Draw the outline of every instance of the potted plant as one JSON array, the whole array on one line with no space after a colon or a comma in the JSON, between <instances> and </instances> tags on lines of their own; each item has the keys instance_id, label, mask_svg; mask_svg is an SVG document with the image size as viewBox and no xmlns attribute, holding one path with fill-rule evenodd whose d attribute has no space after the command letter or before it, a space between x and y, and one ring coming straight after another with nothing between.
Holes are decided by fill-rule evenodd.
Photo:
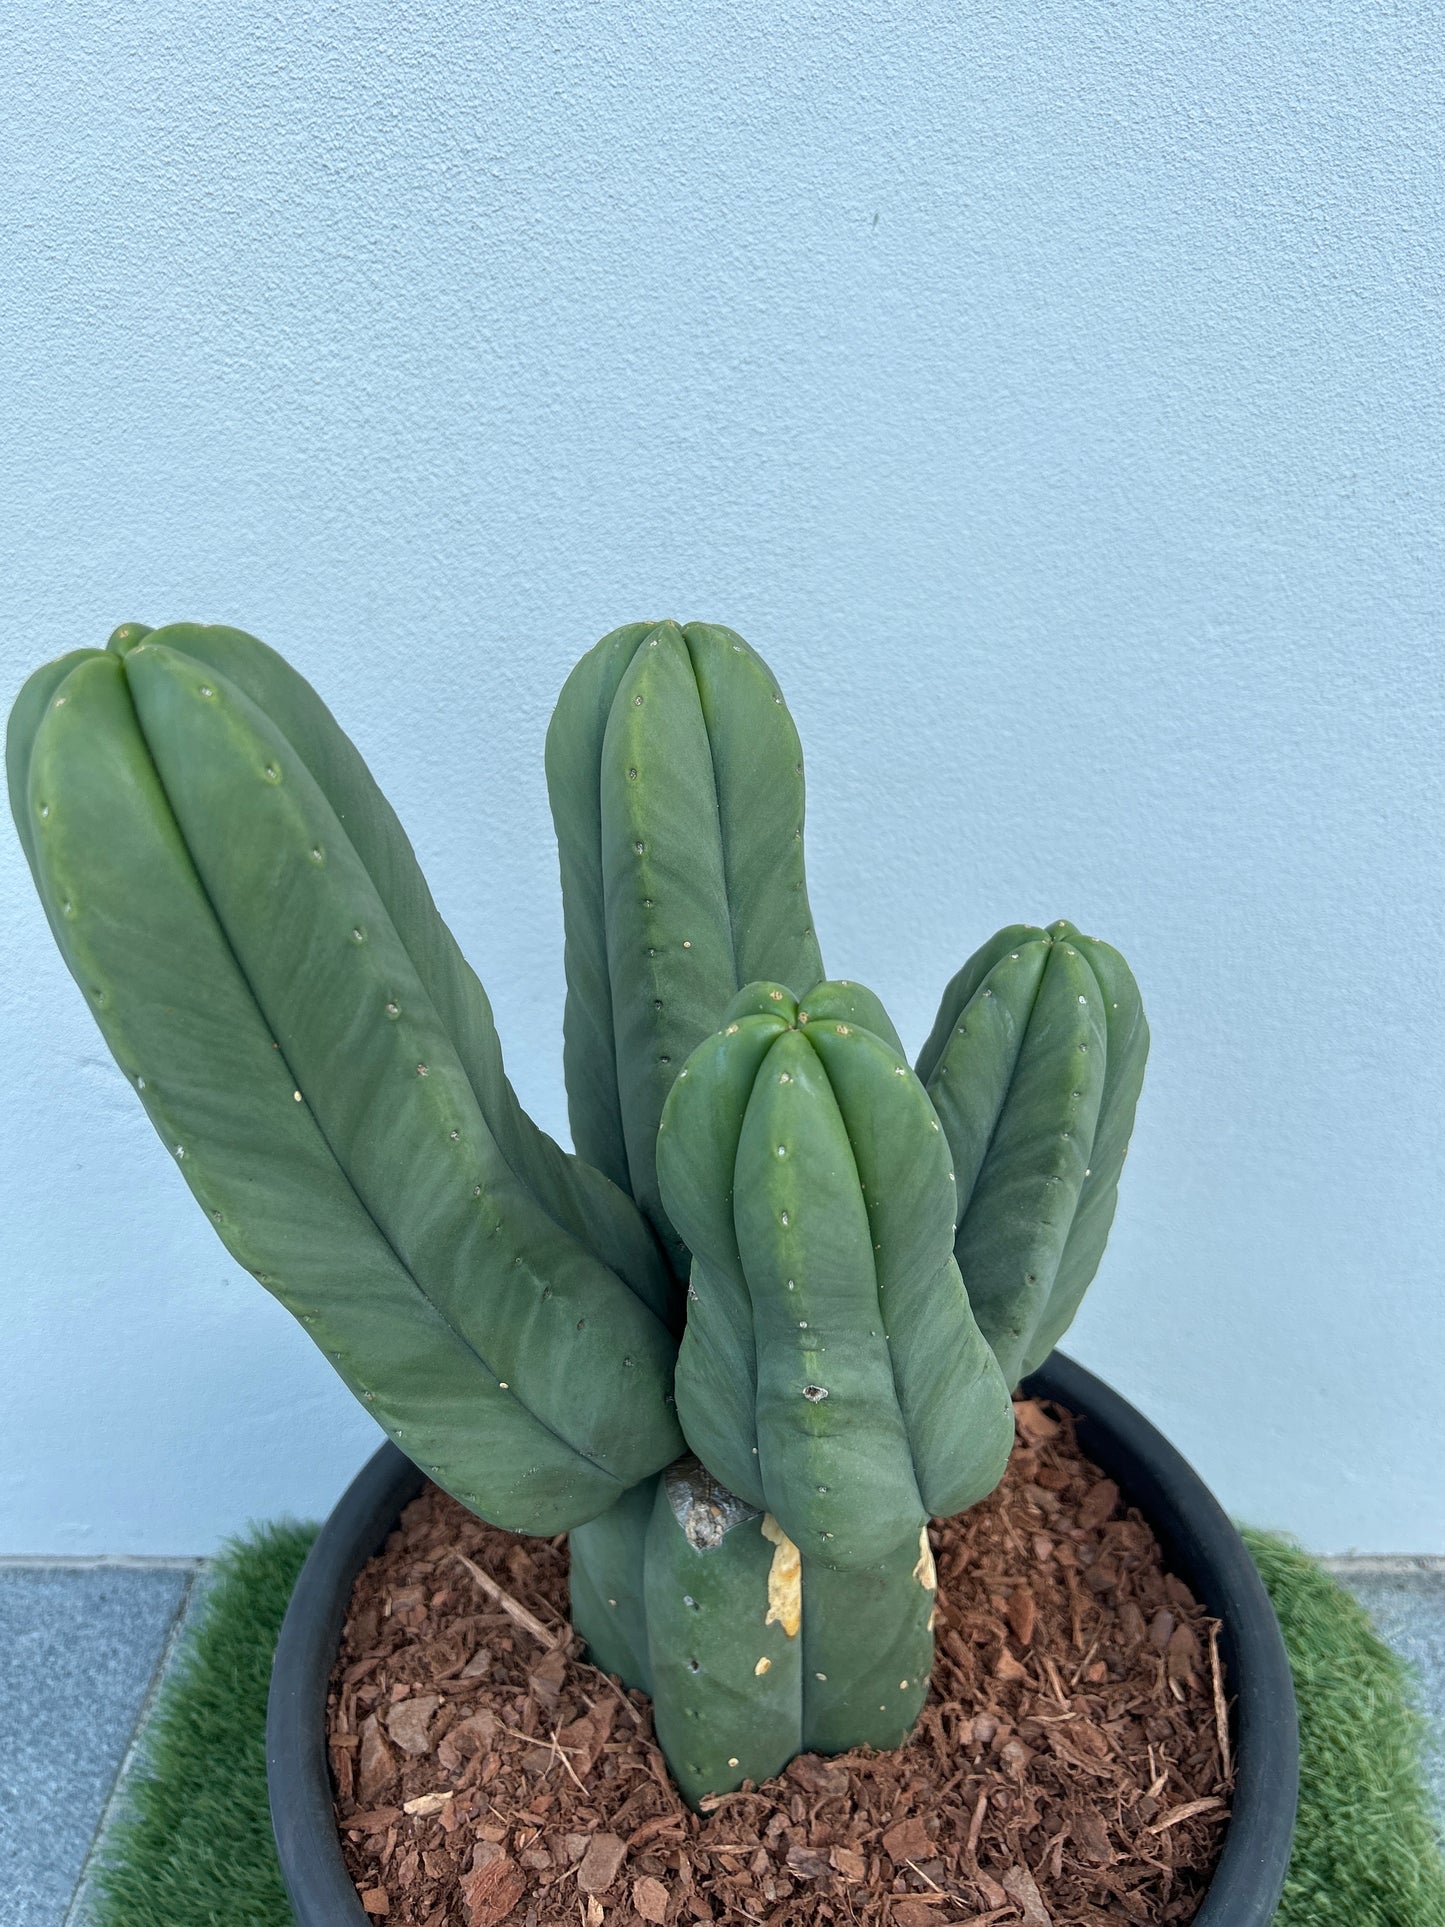
<instances>
[{"instance_id":1,"label":"potted plant","mask_svg":"<svg viewBox=\"0 0 1445 1927\"><path fill-rule=\"evenodd\" d=\"M537 1130L511 1091L486 995L439 917L398 820L314 690L263 643L225 627L133 625L35 672L15 703L6 755L15 820L57 941L121 1067L229 1252L292 1311L401 1450L378 1456L323 1535L288 1617L273 1695L273 1804L284 1869L303 1924L363 1916L340 1858L324 1765L324 1695L351 1583L426 1475L477 1516L517 1534L570 1535L572 1624L598 1667L650 1695L656 1732L681 1795L695 1807L776 1775L798 1755L900 1747L928 1695L937 1591L928 1526L983 1501L1005 1473L1018 1384L1080 1412L1088 1447L1150 1521L1203 1604L1221 1618L1239 1764L1234 1816L1201 1922L1265 1923L1279 1895L1293 1814L1292 1700L1276 1627L1237 1537L1176 1454L1098 1382L1053 1356L1105 1248L1149 1038L1134 977L1118 952L1065 922L1001 930L954 975L915 1067L873 992L825 973L805 891L802 753L780 690L763 661L727 628L665 622L615 630L581 660L563 688L546 744L566 917L565 1068L575 1155Z\"/></svg>"}]
</instances>

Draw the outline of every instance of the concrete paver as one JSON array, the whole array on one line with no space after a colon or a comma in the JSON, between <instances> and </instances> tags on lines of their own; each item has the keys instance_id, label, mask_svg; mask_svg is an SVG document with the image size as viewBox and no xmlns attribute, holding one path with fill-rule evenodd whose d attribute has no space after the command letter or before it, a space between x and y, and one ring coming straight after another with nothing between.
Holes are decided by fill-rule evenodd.
<instances>
[{"instance_id":1,"label":"concrete paver","mask_svg":"<svg viewBox=\"0 0 1445 1927\"><path fill-rule=\"evenodd\" d=\"M0 1927L60 1927L174 1625L193 1581L195 1565L113 1564L43 1565L0 1563L0 1698L6 1741L0 1756Z\"/></svg>"},{"instance_id":2,"label":"concrete paver","mask_svg":"<svg viewBox=\"0 0 1445 1927\"><path fill-rule=\"evenodd\" d=\"M1445 1560L1405 1557L1392 1559L1347 1559L1326 1562L1331 1573L1365 1606L1382 1638L1414 1667L1422 1708L1428 1720L1433 1743L1425 1764L1439 1817L1445 1827Z\"/></svg>"}]
</instances>

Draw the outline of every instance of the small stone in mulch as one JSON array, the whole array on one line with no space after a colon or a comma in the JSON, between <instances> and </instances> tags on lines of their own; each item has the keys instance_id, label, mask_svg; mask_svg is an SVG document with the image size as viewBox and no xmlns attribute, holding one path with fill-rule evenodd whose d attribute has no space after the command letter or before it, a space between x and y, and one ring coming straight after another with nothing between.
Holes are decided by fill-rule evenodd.
<instances>
[{"instance_id":1,"label":"small stone in mulch","mask_svg":"<svg viewBox=\"0 0 1445 1927\"><path fill-rule=\"evenodd\" d=\"M772 1927L888 1923L895 1927L1075 1927L1188 1923L1196 1913L1221 1843L1232 1778L1215 1625L1163 1563L1149 1527L1077 1448L1071 1415L1054 1405L1017 1401L1017 1443L1001 1488L977 1508L930 1529L939 1576L937 1647L930 1699L910 1743L893 1753L799 1758L765 1787L717 1796L697 1815L677 1795L652 1737L649 1703L581 1661L567 1622L566 1541L522 1540L482 1524L434 1487L416 1500L356 1586L329 1698L329 1735L344 1853L367 1914L402 1927L628 1927L750 1920Z\"/></svg>"}]
</instances>

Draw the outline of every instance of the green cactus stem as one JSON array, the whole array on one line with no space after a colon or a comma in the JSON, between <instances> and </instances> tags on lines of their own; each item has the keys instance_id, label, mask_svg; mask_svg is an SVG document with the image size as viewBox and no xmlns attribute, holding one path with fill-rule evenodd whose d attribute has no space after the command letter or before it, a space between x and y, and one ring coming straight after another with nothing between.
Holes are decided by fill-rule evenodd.
<instances>
[{"instance_id":1,"label":"green cactus stem","mask_svg":"<svg viewBox=\"0 0 1445 1927\"><path fill-rule=\"evenodd\" d=\"M342 823L447 1031L492 1132L511 1169L561 1227L589 1246L661 1316L669 1316L675 1297L668 1266L654 1235L630 1197L580 1157L569 1156L525 1114L506 1075L500 1043L486 992L442 919L404 830L361 756L310 684L278 653L243 631L215 625L172 624L158 638L166 648L224 676L268 717L302 761ZM123 657L151 631L127 624L112 636L108 648Z\"/></svg>"},{"instance_id":2,"label":"green cactus stem","mask_svg":"<svg viewBox=\"0 0 1445 1927\"><path fill-rule=\"evenodd\" d=\"M507 1158L398 922L358 849L358 820L344 822L295 743L233 680L160 632L123 634L113 652L80 652L37 673L15 707L6 754L17 821L55 937L109 1044L188 1183L233 1255L294 1312L367 1407L431 1476L483 1516L518 1530L550 1533L592 1517L675 1456L682 1445L669 1401L673 1340L654 1310L557 1218Z\"/></svg>"},{"instance_id":3,"label":"green cactus stem","mask_svg":"<svg viewBox=\"0 0 1445 1927\"><path fill-rule=\"evenodd\" d=\"M772 672L734 631L708 624L632 624L608 635L575 667L562 692L547 737L547 777L559 848L565 913L567 993L564 1060L576 1150L635 1197L663 1237L679 1277L687 1276L688 1257L662 1203L655 1168L657 1122L677 1071L741 985L764 976L802 989L822 975L803 874L803 754Z\"/></svg>"},{"instance_id":4,"label":"green cactus stem","mask_svg":"<svg viewBox=\"0 0 1445 1927\"><path fill-rule=\"evenodd\" d=\"M856 1010L865 994L850 986L818 985L799 1004L782 984L752 984L739 993L721 1028L690 1056L663 1111L657 1164L667 1210L693 1253L689 1314L676 1374L677 1411L689 1444L711 1473L752 1506L772 1514L807 1557L842 1568L874 1564L918 1532L926 1514L950 1515L988 1493L1002 1474L1013 1434L1008 1390L975 1320L953 1256L955 1188L948 1147L929 1097L898 1051L877 1032L831 1015L842 997Z\"/></svg>"},{"instance_id":5,"label":"green cactus stem","mask_svg":"<svg viewBox=\"0 0 1445 1927\"><path fill-rule=\"evenodd\" d=\"M777 1774L798 1751L839 1752L861 1744L885 1749L902 1744L916 1721L930 1678L936 1579L926 1531L921 1527L881 1558L844 1574L822 1561L804 1558L774 1519L732 1494L691 1458L682 1460L645 1489L651 1501L646 1517L630 1494L606 1564L611 1597L597 1605L594 1565L602 1519L573 1534L573 1623L586 1639L591 1660L652 1694L656 1733L679 1787L691 1803ZM637 1641L636 1602L641 1600L645 1651ZM624 1634L621 1615L631 1600L634 1619Z\"/></svg>"},{"instance_id":6,"label":"green cactus stem","mask_svg":"<svg viewBox=\"0 0 1445 1927\"><path fill-rule=\"evenodd\" d=\"M631 1488L614 1506L569 1534L571 1623L585 1642L591 1663L650 1694L653 1690L643 1578L645 1549L658 1480L649 1479Z\"/></svg>"},{"instance_id":7,"label":"green cactus stem","mask_svg":"<svg viewBox=\"0 0 1445 1927\"><path fill-rule=\"evenodd\" d=\"M1118 1184L1144 1074L1149 1035L1136 982L1119 952L1061 920L1048 928L1009 926L981 947L949 984L917 1067L949 1140L958 1187L959 1217L954 1251L978 1321L1010 1385L1042 1362L1068 1327L1098 1267L1116 1207Z\"/></svg>"},{"instance_id":8,"label":"green cactus stem","mask_svg":"<svg viewBox=\"0 0 1445 1927\"><path fill-rule=\"evenodd\" d=\"M787 1579L774 1577L783 1549L767 1537L760 1514L717 1483L695 1460L683 1460L659 1478L645 1546L644 1581L655 1731L680 1789L689 1801L773 1776L804 1747L800 1583L795 1550Z\"/></svg>"}]
</instances>

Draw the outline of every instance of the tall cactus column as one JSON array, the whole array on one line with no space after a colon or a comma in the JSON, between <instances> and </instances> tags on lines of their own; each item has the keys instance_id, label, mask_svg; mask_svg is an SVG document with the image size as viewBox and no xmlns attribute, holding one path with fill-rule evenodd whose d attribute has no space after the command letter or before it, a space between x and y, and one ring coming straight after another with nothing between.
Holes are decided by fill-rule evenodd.
<instances>
[{"instance_id":1,"label":"tall cactus column","mask_svg":"<svg viewBox=\"0 0 1445 1927\"><path fill-rule=\"evenodd\" d=\"M515 1530L554 1533L604 1512L683 1448L670 1404L673 1355L660 1257L636 1206L599 1174L568 1158L523 1117L506 1081L487 1003L436 914L399 827L322 705L276 657L240 633L179 627L151 632L127 626L106 651L80 651L36 673L14 707L6 751L13 809L51 927L107 1042L187 1182L232 1255L293 1312L370 1411L429 1474L479 1514Z\"/></svg>"},{"instance_id":2,"label":"tall cactus column","mask_svg":"<svg viewBox=\"0 0 1445 1927\"><path fill-rule=\"evenodd\" d=\"M655 1168L656 1131L664 1101L687 1054L716 1027L726 1003L752 978L777 978L801 991L823 971L804 882L804 766L797 733L771 670L738 634L717 624L631 624L603 638L575 667L562 691L547 736L546 769L563 882L567 986L563 1056L573 1137L578 1153L634 1196L663 1239L680 1279L687 1276L688 1256L661 1203Z\"/></svg>"}]
</instances>

